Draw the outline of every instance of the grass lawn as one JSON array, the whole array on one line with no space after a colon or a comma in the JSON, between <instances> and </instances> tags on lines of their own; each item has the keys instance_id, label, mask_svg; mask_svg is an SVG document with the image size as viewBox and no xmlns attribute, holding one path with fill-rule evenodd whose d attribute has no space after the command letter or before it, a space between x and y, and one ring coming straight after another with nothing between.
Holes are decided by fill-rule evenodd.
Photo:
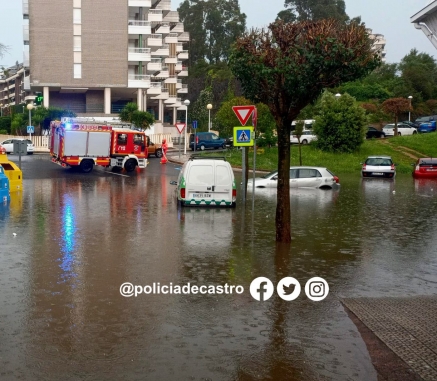
<instances>
[{"instance_id":1,"label":"grass lawn","mask_svg":"<svg viewBox=\"0 0 437 381\"><path fill-rule=\"evenodd\" d=\"M404 147L409 148L429 156L437 157L437 133L430 133L426 134L419 134L411 136L403 136L394 138L366 140L357 152L346 154L324 152L317 149L310 144L302 147L302 165L326 167L336 174L359 173L361 168L361 164L369 155L384 155L391 156L393 160L397 165L397 173L412 173L412 168L411 164L415 162L414 158L410 157ZM272 148L264 148L264 153L257 153L256 164L258 170L272 171L277 169L277 159L278 151L276 146ZM226 159L235 167L241 167L242 151L237 149L229 149L225 154ZM298 150L298 145L292 145L291 150L291 165L299 165ZM251 169L253 162L253 151L249 155L249 166ZM215 155L208 152L201 155Z\"/></svg>"}]
</instances>

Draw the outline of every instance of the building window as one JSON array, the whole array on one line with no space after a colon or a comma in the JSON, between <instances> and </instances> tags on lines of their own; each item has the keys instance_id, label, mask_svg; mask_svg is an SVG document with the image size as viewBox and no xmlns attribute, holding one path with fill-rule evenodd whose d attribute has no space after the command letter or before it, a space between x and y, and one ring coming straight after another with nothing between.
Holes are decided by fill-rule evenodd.
<instances>
[{"instance_id":1,"label":"building window","mask_svg":"<svg viewBox=\"0 0 437 381\"><path fill-rule=\"evenodd\" d=\"M23 14L23 19L28 20L29 19L29 15L27 14Z\"/></svg>"},{"instance_id":2,"label":"building window","mask_svg":"<svg viewBox=\"0 0 437 381\"><path fill-rule=\"evenodd\" d=\"M81 9L74 8L73 11L73 23L76 24L81 24Z\"/></svg>"},{"instance_id":3,"label":"building window","mask_svg":"<svg viewBox=\"0 0 437 381\"><path fill-rule=\"evenodd\" d=\"M29 45L29 41L27 40L25 40L24 43L24 45Z\"/></svg>"},{"instance_id":4,"label":"building window","mask_svg":"<svg viewBox=\"0 0 437 381\"><path fill-rule=\"evenodd\" d=\"M74 36L73 38L74 52L80 52L81 50L81 36Z\"/></svg>"},{"instance_id":5,"label":"building window","mask_svg":"<svg viewBox=\"0 0 437 381\"><path fill-rule=\"evenodd\" d=\"M81 64L74 64L74 78L78 79L82 78L81 71Z\"/></svg>"}]
</instances>

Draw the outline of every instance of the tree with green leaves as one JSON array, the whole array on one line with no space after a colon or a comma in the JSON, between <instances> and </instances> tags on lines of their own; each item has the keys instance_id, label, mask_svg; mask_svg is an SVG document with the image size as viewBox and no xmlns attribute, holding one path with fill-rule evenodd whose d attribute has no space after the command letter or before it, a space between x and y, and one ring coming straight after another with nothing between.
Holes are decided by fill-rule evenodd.
<instances>
[{"instance_id":1,"label":"tree with green leaves","mask_svg":"<svg viewBox=\"0 0 437 381\"><path fill-rule=\"evenodd\" d=\"M353 97L346 93L337 98L331 93L327 91L322 95L321 110L321 114L317 117L313 127L314 131L317 136L316 146L324 151L333 152L354 152L360 147L364 140L366 130L367 122L365 111L356 101Z\"/></svg>"},{"instance_id":2,"label":"tree with green leaves","mask_svg":"<svg viewBox=\"0 0 437 381\"><path fill-rule=\"evenodd\" d=\"M286 22L299 21L329 19L334 19L345 22L350 19L346 13L346 6L344 0L285 0L285 6L286 10L278 13L278 18Z\"/></svg>"},{"instance_id":3,"label":"tree with green leaves","mask_svg":"<svg viewBox=\"0 0 437 381\"><path fill-rule=\"evenodd\" d=\"M155 122L154 116L148 112L138 110L138 105L132 102L128 102L125 106L121 111L119 115L121 121L127 122L132 124L139 128L144 129L149 129L151 125Z\"/></svg>"},{"instance_id":4,"label":"tree with green leaves","mask_svg":"<svg viewBox=\"0 0 437 381\"><path fill-rule=\"evenodd\" d=\"M261 102L267 104L276 122L278 138L278 179L276 221L276 240L282 242L291 242L289 182L290 152L290 137L291 125L304 107L315 101L324 89L338 86L343 83L365 76L379 65L380 59L373 53L368 35L364 26L353 23L348 24L334 20L320 20L289 23L277 21L269 25L268 29L252 30L236 41L230 62L234 74L241 82L246 97L256 103Z\"/></svg>"},{"instance_id":5,"label":"tree with green leaves","mask_svg":"<svg viewBox=\"0 0 437 381\"><path fill-rule=\"evenodd\" d=\"M246 25L246 15L240 12L238 0L184 0L179 6L178 10L181 22L183 22L185 30L190 33L190 42L189 49L192 62L196 62L200 60L206 60L210 63L219 63L228 59L230 52L230 48L235 39L244 33Z\"/></svg>"},{"instance_id":6,"label":"tree with green leaves","mask_svg":"<svg viewBox=\"0 0 437 381\"><path fill-rule=\"evenodd\" d=\"M190 115L192 120L198 120L198 131L208 131L208 126L209 112L207 108L207 104L213 104L213 99L212 88L208 87L201 91L199 96L191 108ZM214 117L212 113L211 119L212 121Z\"/></svg>"},{"instance_id":7,"label":"tree with green leaves","mask_svg":"<svg viewBox=\"0 0 437 381\"><path fill-rule=\"evenodd\" d=\"M409 100L405 98L391 98L382 103L382 107L386 113L391 115L394 117L395 127L394 132L394 136L398 136L398 129L397 125L399 117L401 113L409 111L411 108Z\"/></svg>"}]
</instances>

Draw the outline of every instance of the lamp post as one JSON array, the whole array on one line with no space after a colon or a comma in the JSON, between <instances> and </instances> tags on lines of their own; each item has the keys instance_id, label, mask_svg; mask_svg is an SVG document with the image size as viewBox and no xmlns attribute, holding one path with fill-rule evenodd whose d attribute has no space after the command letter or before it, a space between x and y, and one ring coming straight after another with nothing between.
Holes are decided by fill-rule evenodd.
<instances>
[{"instance_id":1,"label":"lamp post","mask_svg":"<svg viewBox=\"0 0 437 381\"><path fill-rule=\"evenodd\" d=\"M190 103L191 102L187 99L183 102L185 106L186 116L186 122L184 136L184 155L186 155L186 150L187 146L186 141L187 134L186 133L188 126L188 107Z\"/></svg>"},{"instance_id":2,"label":"lamp post","mask_svg":"<svg viewBox=\"0 0 437 381\"><path fill-rule=\"evenodd\" d=\"M411 104L413 96L410 95L408 98L409 100L409 121L411 121Z\"/></svg>"},{"instance_id":3,"label":"lamp post","mask_svg":"<svg viewBox=\"0 0 437 381\"><path fill-rule=\"evenodd\" d=\"M30 104L26 104L28 105L26 106L29 111L29 126L33 125L31 123L31 111L34 107L32 103L28 103ZM31 137L31 133L29 133L29 137Z\"/></svg>"},{"instance_id":4,"label":"lamp post","mask_svg":"<svg viewBox=\"0 0 437 381\"><path fill-rule=\"evenodd\" d=\"M208 127L208 132L210 132L210 124L211 126L210 117L210 112L213 106L211 105L213 104L209 104L208 103L207 108L209 112Z\"/></svg>"},{"instance_id":5,"label":"lamp post","mask_svg":"<svg viewBox=\"0 0 437 381\"><path fill-rule=\"evenodd\" d=\"M0 115L2 118L3 114L2 116L3 110L3 105L1 102L0 107Z\"/></svg>"},{"instance_id":6,"label":"lamp post","mask_svg":"<svg viewBox=\"0 0 437 381\"><path fill-rule=\"evenodd\" d=\"M336 94L335 95L335 96L337 100L342 96L340 95L342 94L338 93Z\"/></svg>"}]
</instances>

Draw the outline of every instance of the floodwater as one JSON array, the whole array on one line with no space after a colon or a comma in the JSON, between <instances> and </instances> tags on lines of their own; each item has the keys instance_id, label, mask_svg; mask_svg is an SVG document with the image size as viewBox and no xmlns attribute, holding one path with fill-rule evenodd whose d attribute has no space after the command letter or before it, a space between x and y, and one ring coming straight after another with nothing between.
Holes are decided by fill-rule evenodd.
<instances>
[{"instance_id":1,"label":"floodwater","mask_svg":"<svg viewBox=\"0 0 437 381\"><path fill-rule=\"evenodd\" d=\"M86 175L54 165L45 154L23 158L24 192L13 196L10 206L0 206L0 380L377 380L365 343L340 302L341 298L365 296L406 296L435 294L437 290L437 182L415 180L405 175L392 180L363 180L358 176L342 176L340 190L292 190L291 197L293 242L289 246L275 244L275 190L257 190L253 213L251 191L245 208L240 201L235 209L177 208L170 180L176 180L180 165L162 165L154 158L146 170L127 176L97 170ZM120 287L125 281L141 287L151 285L242 285L245 292L229 294L141 294L129 297L120 296ZM249 292L250 281L259 276L267 277L275 284L284 277L291 276L300 281L302 292L296 300L287 303L275 294L266 302L254 301ZM329 296L318 302L308 300L304 290L306 281L315 276L324 278L330 286Z\"/></svg>"}]
</instances>

